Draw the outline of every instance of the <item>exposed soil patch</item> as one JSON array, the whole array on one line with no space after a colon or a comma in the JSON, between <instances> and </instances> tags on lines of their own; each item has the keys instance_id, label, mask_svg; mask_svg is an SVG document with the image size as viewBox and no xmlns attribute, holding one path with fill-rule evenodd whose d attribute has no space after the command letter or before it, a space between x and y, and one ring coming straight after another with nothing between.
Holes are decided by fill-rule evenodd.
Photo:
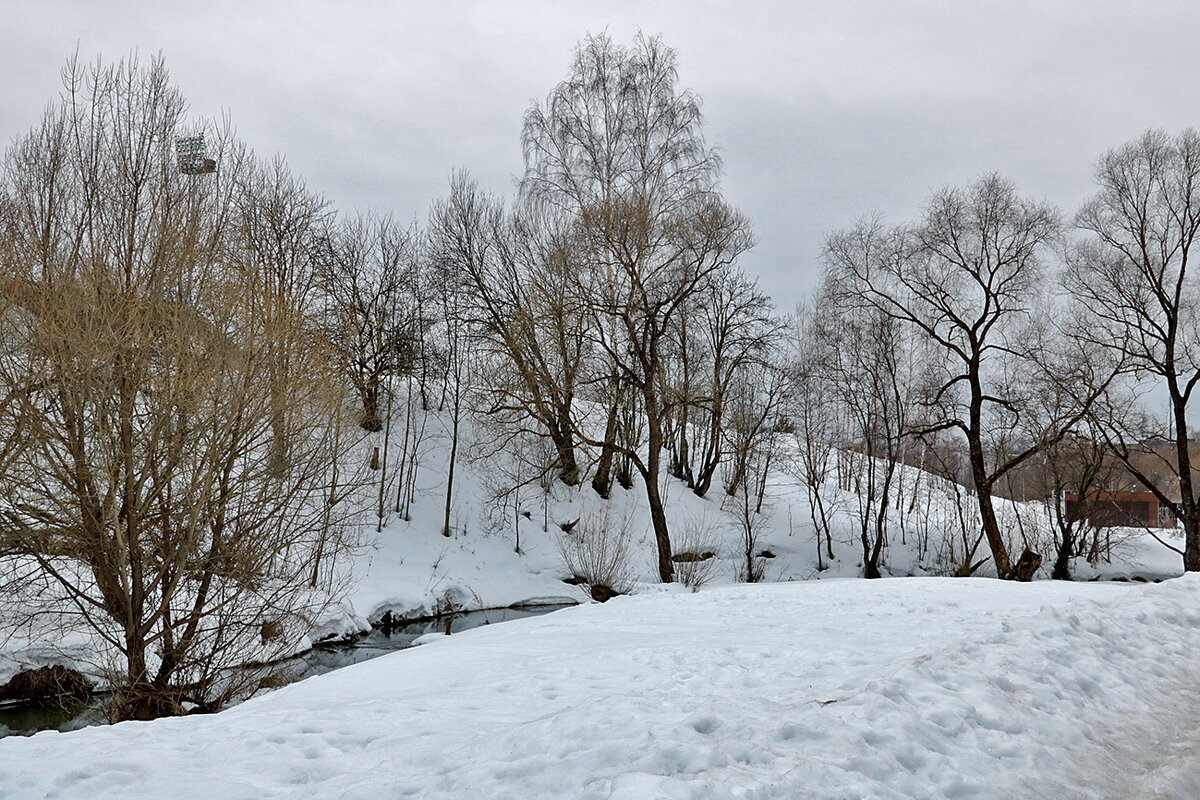
<instances>
[{"instance_id":1,"label":"exposed soil patch","mask_svg":"<svg viewBox=\"0 0 1200 800\"><path fill-rule=\"evenodd\" d=\"M60 665L54 665L18 673L8 682L0 687L0 701L19 701L32 702L58 700L69 698L85 700L90 698L94 687L81 673Z\"/></svg>"}]
</instances>

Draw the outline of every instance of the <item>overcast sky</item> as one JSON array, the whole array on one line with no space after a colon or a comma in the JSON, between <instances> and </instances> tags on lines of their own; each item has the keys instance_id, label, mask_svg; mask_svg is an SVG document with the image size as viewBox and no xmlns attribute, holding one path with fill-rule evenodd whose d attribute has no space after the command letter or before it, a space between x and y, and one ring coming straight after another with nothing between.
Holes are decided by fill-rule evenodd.
<instances>
[{"instance_id":1,"label":"overcast sky","mask_svg":"<svg viewBox=\"0 0 1200 800\"><path fill-rule=\"evenodd\" d=\"M487 189L510 194L522 170L519 135L523 111L565 77L573 47L585 33L605 30L624 43L640 28L679 50L682 84L704 97L707 138L724 153L726 196L753 219L760 242L745 263L782 308L790 308L817 277L822 237L875 210L897 223L916 217L930 191L996 170L1014 179L1022 191L1056 202L1068 215L1091 191L1091 166L1099 154L1153 126L1175 133L1200 119L1200 60L1195 56L1200 5L1190 2L741 2L306 2L0 2L0 138L6 143L31 126L60 87L59 70L71 52L114 60L138 49L144 59L159 50L197 117L229 112L242 137L262 155L281 152L312 187L341 207L390 209L402 218L425 218L430 200L444 192L450 170L467 167Z\"/></svg>"}]
</instances>

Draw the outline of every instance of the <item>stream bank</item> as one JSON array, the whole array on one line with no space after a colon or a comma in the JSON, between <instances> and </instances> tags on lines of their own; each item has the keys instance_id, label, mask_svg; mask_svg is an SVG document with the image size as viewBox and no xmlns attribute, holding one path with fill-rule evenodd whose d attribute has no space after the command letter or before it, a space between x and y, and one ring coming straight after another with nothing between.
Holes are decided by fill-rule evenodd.
<instances>
[{"instance_id":1,"label":"stream bank","mask_svg":"<svg viewBox=\"0 0 1200 800\"><path fill-rule=\"evenodd\" d=\"M343 640L317 643L311 649L275 663L254 668L269 669L271 674L271 688L277 688L413 646L417 639L429 633L454 633L524 617L537 616L568 607L568 604L540 605L519 604L515 606L433 616L414 621L388 622L372 628L370 632ZM0 703L0 738L13 735L26 736L48 730L67 732L90 726L109 724L104 710L110 694L96 691L90 700L71 697L44 699L35 701L15 700Z\"/></svg>"}]
</instances>

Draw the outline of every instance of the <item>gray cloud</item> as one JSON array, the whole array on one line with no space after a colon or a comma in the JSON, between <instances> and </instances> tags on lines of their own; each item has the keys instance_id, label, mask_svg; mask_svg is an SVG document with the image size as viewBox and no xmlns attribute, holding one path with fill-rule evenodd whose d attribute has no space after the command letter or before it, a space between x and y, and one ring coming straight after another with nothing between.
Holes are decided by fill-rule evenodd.
<instances>
[{"instance_id":1,"label":"gray cloud","mask_svg":"<svg viewBox=\"0 0 1200 800\"><path fill-rule=\"evenodd\" d=\"M488 188L507 193L522 169L518 137L524 108L564 76L573 46L585 32L606 29L617 39L628 39L638 27L662 35L680 54L682 83L705 97L709 137L725 155L727 194L754 219L761 243L746 261L784 308L815 282L822 235L877 209L896 222L916 216L930 190L998 169L1024 189L1070 210L1090 193L1090 165L1103 150L1154 126L1174 131L1196 123L1198 104L1192 46L1200 12L1190 3L997 2L949 3L504 2L191 3L23 2L0 0L0 74L4 74L0 137L7 141L36 122L43 106L58 90L58 69L77 47L83 59L161 52L197 116L215 116L228 109L243 138L262 154L282 152L310 184L342 207L380 207L421 219L452 168L469 168Z\"/></svg>"}]
</instances>

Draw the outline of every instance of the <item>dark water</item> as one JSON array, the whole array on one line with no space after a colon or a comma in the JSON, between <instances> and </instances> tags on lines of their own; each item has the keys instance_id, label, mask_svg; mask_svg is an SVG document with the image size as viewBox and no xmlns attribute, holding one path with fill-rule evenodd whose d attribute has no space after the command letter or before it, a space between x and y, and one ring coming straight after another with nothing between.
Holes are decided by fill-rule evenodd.
<instances>
[{"instance_id":1,"label":"dark water","mask_svg":"<svg viewBox=\"0 0 1200 800\"><path fill-rule=\"evenodd\" d=\"M436 632L445 633L448 620L453 633L519 618L541 615L567 606L557 605L486 610L460 614L428 621L396 626L387 631L376 629L350 642L318 645L309 651L271 666L271 683L277 687L410 647L415 639L427 633ZM11 735L28 735L45 730L69 731L105 723L104 704L105 698L101 696L89 701L68 701L45 704L33 703L0 705L0 737Z\"/></svg>"},{"instance_id":2,"label":"dark water","mask_svg":"<svg viewBox=\"0 0 1200 800\"><path fill-rule=\"evenodd\" d=\"M106 722L103 707L103 700L98 698L91 701L72 699L42 703L21 703L0 705L0 737L12 735L29 735L44 730L70 731Z\"/></svg>"},{"instance_id":3,"label":"dark water","mask_svg":"<svg viewBox=\"0 0 1200 800\"><path fill-rule=\"evenodd\" d=\"M311 650L281 664L284 668L283 685L317 675L321 675L346 666L410 647L415 639L432 632L445 633L448 620L451 626L451 634L483 626L521 618L542 615L568 606L557 605L498 609L472 612L394 627L389 631L375 629L364 636L344 644L318 645Z\"/></svg>"}]
</instances>

